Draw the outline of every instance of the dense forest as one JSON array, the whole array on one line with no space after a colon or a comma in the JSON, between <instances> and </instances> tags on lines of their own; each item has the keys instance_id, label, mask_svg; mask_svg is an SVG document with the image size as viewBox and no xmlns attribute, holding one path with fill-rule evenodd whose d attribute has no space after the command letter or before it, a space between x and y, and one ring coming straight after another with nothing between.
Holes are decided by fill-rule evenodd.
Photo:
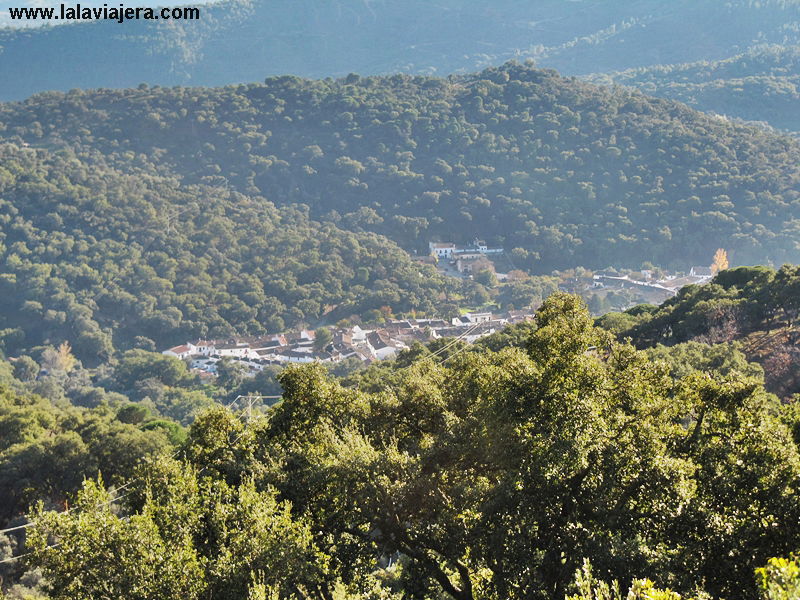
<instances>
[{"instance_id":1,"label":"dense forest","mask_svg":"<svg viewBox=\"0 0 800 600\"><path fill-rule=\"evenodd\" d=\"M201 20L80 24L0 30L0 311L0 600L797 600L800 596L800 164L799 92L800 0L564 0L472 2L464 0L231 0L201 6ZM349 358L286 367L273 357L248 366L227 356L203 369L160 350L199 338L221 341L301 329L310 355L285 342L285 359ZM479 244L504 250L474 259L468 274L431 257L429 243ZM351 343L355 330L380 346L382 325L406 333L389 358ZM506 311L515 324L504 328L473 313Z\"/></svg>"},{"instance_id":2,"label":"dense forest","mask_svg":"<svg viewBox=\"0 0 800 600\"><path fill-rule=\"evenodd\" d=\"M141 87L136 90L54 93L0 106L1 135L9 140L54 152L67 148L88 164L99 151L110 166L124 172L147 169L167 174L180 172L183 185L201 183L226 187L246 195L261 195L278 206L306 204L315 219L387 235L407 249L425 253L430 239L471 240L475 235L507 248L518 266L542 273L556 268L622 266L638 267L645 261L684 270L690 263L706 264L716 248L725 246L736 263L780 263L797 259L795 247L800 147L796 141L694 112L679 103L656 100L625 90L606 90L516 62L473 75L446 79L402 76L313 81L289 77L271 78L265 83L214 89Z\"/></svg>"},{"instance_id":3,"label":"dense forest","mask_svg":"<svg viewBox=\"0 0 800 600\"><path fill-rule=\"evenodd\" d=\"M592 76L587 79L596 83L625 85L634 87L649 95L678 100L700 110L761 123L796 134L800 133L800 119L797 108L800 97L800 46L766 45L721 61L706 61L674 65L663 65Z\"/></svg>"},{"instance_id":4,"label":"dense forest","mask_svg":"<svg viewBox=\"0 0 800 600\"><path fill-rule=\"evenodd\" d=\"M412 262L407 252L427 255L429 240L469 241L477 236L506 249L504 268L546 274L557 268L640 267L645 261L678 270L708 262L715 249L724 245L735 263L780 263L798 260L795 241L800 223L800 144L793 139L703 115L675 102L652 99L626 89L608 90L515 62L472 75L446 78L398 76L314 81L282 76L257 84L212 89L141 87L130 90L51 93L0 106L0 203L2 207L0 329L6 353L69 340L82 360L104 360L117 348L147 348L191 337L254 334L357 315L386 306L397 314L438 314L449 293L444 281L429 267Z\"/></svg>"},{"instance_id":5,"label":"dense forest","mask_svg":"<svg viewBox=\"0 0 800 600\"><path fill-rule=\"evenodd\" d=\"M575 1L565 0L498 0L488 3L459 0L441 0L434 3L421 0L240 0L201 6L202 14L198 21L159 21L95 22L45 28L0 30L0 76L4 82L0 100L18 100L40 91L98 87L133 87L142 82L163 85L222 85L263 79L267 75L291 74L317 78L344 76L353 71L368 75L392 73L434 74L465 73L513 59L535 59L539 65L572 75L614 71L657 65L726 59L760 43L797 44L800 9L795 0L689 0L620 2L616 0ZM3 2L4 24L11 25Z\"/></svg>"},{"instance_id":6,"label":"dense forest","mask_svg":"<svg viewBox=\"0 0 800 600\"><path fill-rule=\"evenodd\" d=\"M128 172L120 172L96 154L80 157L70 150L50 152L6 144L0 147L0 257L0 337L4 351L12 356L23 349L36 353L45 345L68 340L79 357L93 364L109 359L116 349L136 347L152 350L187 339L277 332L321 319L323 314L338 309L344 316L390 306L399 311L432 311L442 281L432 267L413 263L407 253L379 235L341 230L335 224L314 222L303 206L277 208L261 197L244 196L221 185L182 185L176 177L137 167L138 157L131 156Z\"/></svg>"},{"instance_id":7,"label":"dense forest","mask_svg":"<svg viewBox=\"0 0 800 600\"><path fill-rule=\"evenodd\" d=\"M796 551L800 518L800 412L764 390L761 370L730 345L709 346L694 356L677 346L661 346L659 355L614 340L612 334L596 325L578 297L558 293L546 301L533 323L516 326L473 346L418 347L343 382L330 377L320 365L292 367L282 373L283 401L250 419L221 407L200 414L182 439L163 426L143 429L129 411L111 412L112 397L93 408L50 408L17 378L4 377L8 388L0 397L3 461L29 453L45 461L34 477L46 477L52 491L35 484L41 501L24 528L3 533L0 552L29 555L0 564L10 598L214 600L383 598L388 599L613 599L614 580L635 600L793 598L800 580L796 562L776 558ZM123 387L149 370L178 385L183 375L173 362L154 368L140 352L108 379ZM57 500L88 467L103 470L103 478L89 476L68 508ZM51 476L47 452L56 452L56 467L71 459L80 462L66 482ZM115 454L119 438L144 459L135 468ZM722 273L715 286L743 281L742 270ZM21 502L4 491L3 510L18 514ZM149 447L137 441L143 431L156 432ZM56 451L67 443L72 453Z\"/></svg>"},{"instance_id":8,"label":"dense forest","mask_svg":"<svg viewBox=\"0 0 800 600\"><path fill-rule=\"evenodd\" d=\"M252 378L246 378L234 363L223 363L219 376L212 384L199 381L182 360L137 348L123 353L115 363L92 369L84 368L66 344L55 348L46 348L36 360L27 355L0 363L0 512L0 526L16 525L33 502L42 500L53 506L63 506L79 490L84 479L94 477L100 472L108 485L118 485L129 478L141 460L173 451L186 442L187 428L203 411L224 405L236 410L241 408L236 399L246 393L279 394L281 389L275 378L280 369L272 367ZM12 549L0 539L0 561Z\"/></svg>"}]
</instances>

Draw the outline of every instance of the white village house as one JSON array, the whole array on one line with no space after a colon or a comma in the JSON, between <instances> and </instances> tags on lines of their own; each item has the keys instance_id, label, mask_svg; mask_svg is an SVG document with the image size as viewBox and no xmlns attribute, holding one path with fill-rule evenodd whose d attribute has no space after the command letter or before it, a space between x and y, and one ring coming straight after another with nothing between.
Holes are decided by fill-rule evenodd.
<instances>
[{"instance_id":1,"label":"white village house","mask_svg":"<svg viewBox=\"0 0 800 600\"><path fill-rule=\"evenodd\" d=\"M430 253L439 259L450 259L455 251L457 246L453 243L449 242L439 243L441 242L430 242L429 247Z\"/></svg>"},{"instance_id":2,"label":"white village house","mask_svg":"<svg viewBox=\"0 0 800 600\"><path fill-rule=\"evenodd\" d=\"M231 343L215 345L215 354L221 357L248 358L251 352L250 345L242 342L233 342Z\"/></svg>"},{"instance_id":3,"label":"white village house","mask_svg":"<svg viewBox=\"0 0 800 600\"><path fill-rule=\"evenodd\" d=\"M162 352L164 355L176 357L182 360L191 356L198 353L196 347L192 344L187 342L186 344L173 347L169 349Z\"/></svg>"},{"instance_id":4,"label":"white village house","mask_svg":"<svg viewBox=\"0 0 800 600\"><path fill-rule=\"evenodd\" d=\"M429 246L430 254L438 259L445 259L449 260L456 259L460 257L464 258L472 256L477 257L492 254L499 254L504 252L503 248L492 248L488 247L485 241L477 238L468 246L459 246L451 242L429 242Z\"/></svg>"}]
</instances>

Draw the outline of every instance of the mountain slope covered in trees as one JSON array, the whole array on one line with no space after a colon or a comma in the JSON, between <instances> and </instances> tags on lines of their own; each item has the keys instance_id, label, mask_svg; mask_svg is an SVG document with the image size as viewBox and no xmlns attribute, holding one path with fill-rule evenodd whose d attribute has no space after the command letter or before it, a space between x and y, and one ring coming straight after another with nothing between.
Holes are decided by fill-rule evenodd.
<instances>
[{"instance_id":1,"label":"mountain slope covered in trees","mask_svg":"<svg viewBox=\"0 0 800 600\"><path fill-rule=\"evenodd\" d=\"M0 31L0 76L5 82L0 99L19 99L43 90L97 87L131 87L143 82L162 85L217 85L260 80L269 75L292 74L308 77L339 77L354 71L366 75L400 72L448 74L454 72L467 72L513 59L534 58L539 64L571 75L613 71L654 65L725 59L760 43L797 44L800 9L795 0L735 0L723 3L713 0L645 0L640 2L544 0L533 2L502 0L486 3L457 0L426 1L364 0L255 0L203 5L200 21L158 21L96 22L28 30Z\"/></svg>"},{"instance_id":2,"label":"mountain slope covered in trees","mask_svg":"<svg viewBox=\"0 0 800 600\"><path fill-rule=\"evenodd\" d=\"M405 252L380 235L345 231L332 224L312 221L303 206L278 208L261 197L244 196L221 185L182 185L177 177L158 174L152 166L141 170L131 155L127 172L118 171L97 154L80 157L65 149L54 153L6 144L0 146L0 256L0 338L7 353L69 339L79 357L92 363L109 358L116 348L152 348L199 336L221 337L279 331L316 320L337 306L345 315L391 306L398 310L432 310L441 280L430 267L414 264Z\"/></svg>"},{"instance_id":3,"label":"mountain slope covered in trees","mask_svg":"<svg viewBox=\"0 0 800 600\"><path fill-rule=\"evenodd\" d=\"M599 323L623 339L630 339L641 348L654 348L661 346L676 348L686 358L709 344L733 345L749 360L759 363L764 369L767 388L787 401L793 401L800 392L800 379L797 375L800 366L797 327L800 316L800 267L785 264L778 270L762 267L739 267L721 272L707 285L685 287L674 297L659 306L641 305L622 313L610 313L599 319ZM709 369L719 370L722 366L718 359L708 362Z\"/></svg>"},{"instance_id":4,"label":"mountain slope covered in trees","mask_svg":"<svg viewBox=\"0 0 800 600\"><path fill-rule=\"evenodd\" d=\"M477 236L506 249L506 267L541 273L570 268L639 267L646 261L680 270L708 262L716 247L726 247L735 263L798 261L796 238L800 225L800 144L795 140L708 116L671 101L653 99L626 89L609 90L515 62L472 75L447 78L398 76L315 81L283 76L260 84L214 88L158 88L41 94L25 102L0 105L2 233L2 338L8 352L69 339L82 358L110 356L112 348L151 347L178 339L264 332L388 307L396 312L435 313L446 292L432 268L418 266L386 236L408 251L427 255L429 240L467 242Z\"/></svg>"},{"instance_id":5,"label":"mountain slope covered in trees","mask_svg":"<svg viewBox=\"0 0 800 600\"><path fill-rule=\"evenodd\" d=\"M800 46L767 46L757 48L721 61L706 61L675 65L664 65L591 76L589 80L596 83L625 85L634 87L649 95L679 100L697 109L746 120L762 122L781 130L800 133L800 114L797 108L800 101Z\"/></svg>"},{"instance_id":6,"label":"mountain slope covered in trees","mask_svg":"<svg viewBox=\"0 0 800 600\"><path fill-rule=\"evenodd\" d=\"M727 247L735 264L800 261L795 241L800 221L800 145L795 140L708 116L671 101L653 99L625 89L609 90L515 62L472 75L447 79L403 76L314 81L288 77L271 78L267 83L217 88L163 88L43 94L24 102L0 105L0 137L50 151L67 148L89 164L98 153L119 172L134 173L139 169L181 174L183 185L202 184L265 197L278 206L309 205L311 217L348 230L362 230L387 235L407 249L427 254L429 239L449 239L462 243L478 236L507 249L514 265L544 274L555 268L623 266L638 268L645 261L682 270L693 264L707 264L716 247Z\"/></svg>"}]
</instances>

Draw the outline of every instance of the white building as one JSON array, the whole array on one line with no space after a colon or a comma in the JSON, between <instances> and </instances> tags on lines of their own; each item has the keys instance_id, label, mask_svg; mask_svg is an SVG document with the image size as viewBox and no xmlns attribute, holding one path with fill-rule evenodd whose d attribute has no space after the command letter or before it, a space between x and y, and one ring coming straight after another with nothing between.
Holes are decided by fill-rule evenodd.
<instances>
[{"instance_id":1,"label":"white building","mask_svg":"<svg viewBox=\"0 0 800 600\"><path fill-rule=\"evenodd\" d=\"M192 360L190 368L213 374L217 374L217 365L218 359L205 357Z\"/></svg>"},{"instance_id":2,"label":"white building","mask_svg":"<svg viewBox=\"0 0 800 600\"><path fill-rule=\"evenodd\" d=\"M490 321L494 318L491 312L485 312L483 313L465 313L463 316L467 318L470 323L482 323Z\"/></svg>"},{"instance_id":3,"label":"white building","mask_svg":"<svg viewBox=\"0 0 800 600\"><path fill-rule=\"evenodd\" d=\"M456 244L449 242L430 242L429 245L430 253L440 259L450 259L456 250Z\"/></svg>"},{"instance_id":4,"label":"white building","mask_svg":"<svg viewBox=\"0 0 800 600\"><path fill-rule=\"evenodd\" d=\"M713 275L712 271L710 267L695 266L690 269L690 276L695 277L702 277L711 278Z\"/></svg>"},{"instance_id":5,"label":"white building","mask_svg":"<svg viewBox=\"0 0 800 600\"><path fill-rule=\"evenodd\" d=\"M457 254L456 262L456 268L459 273L471 273L474 271L476 264L492 266L488 259L485 259L483 254L479 253L471 253L461 252Z\"/></svg>"},{"instance_id":6,"label":"white building","mask_svg":"<svg viewBox=\"0 0 800 600\"><path fill-rule=\"evenodd\" d=\"M186 344L174 347L162 352L163 355L172 356L182 359L186 358L192 355L197 353L197 349L191 342Z\"/></svg>"},{"instance_id":7,"label":"white building","mask_svg":"<svg viewBox=\"0 0 800 600\"><path fill-rule=\"evenodd\" d=\"M249 344L243 343L233 343L229 344L221 344L216 346L215 350L215 354L221 357L226 357L245 358L249 357L251 350Z\"/></svg>"},{"instance_id":8,"label":"white building","mask_svg":"<svg viewBox=\"0 0 800 600\"><path fill-rule=\"evenodd\" d=\"M210 341L202 340L198 340L194 345L196 349L196 353L204 355L209 356L215 353L214 342Z\"/></svg>"},{"instance_id":9,"label":"white building","mask_svg":"<svg viewBox=\"0 0 800 600\"><path fill-rule=\"evenodd\" d=\"M477 238L473 241L471 246L458 246L451 242L429 242L430 254L434 256L438 259L444 259L451 260L460 256L473 255L478 256L490 254L498 254L504 252L503 248L492 248L488 247L485 241Z\"/></svg>"},{"instance_id":10,"label":"white building","mask_svg":"<svg viewBox=\"0 0 800 600\"><path fill-rule=\"evenodd\" d=\"M399 350L408 347L400 342L392 339L375 331L367 335L367 343L373 354L377 359L382 360L395 355Z\"/></svg>"},{"instance_id":11,"label":"white building","mask_svg":"<svg viewBox=\"0 0 800 600\"><path fill-rule=\"evenodd\" d=\"M504 252L503 248L492 248L488 247L485 241L480 239L476 238L473 242L474 247L468 250L475 250L482 254L496 254Z\"/></svg>"},{"instance_id":12,"label":"white building","mask_svg":"<svg viewBox=\"0 0 800 600\"><path fill-rule=\"evenodd\" d=\"M366 338L367 334L366 331L361 328L357 325L354 325L351 330L351 339L353 343L362 343L366 342Z\"/></svg>"}]
</instances>

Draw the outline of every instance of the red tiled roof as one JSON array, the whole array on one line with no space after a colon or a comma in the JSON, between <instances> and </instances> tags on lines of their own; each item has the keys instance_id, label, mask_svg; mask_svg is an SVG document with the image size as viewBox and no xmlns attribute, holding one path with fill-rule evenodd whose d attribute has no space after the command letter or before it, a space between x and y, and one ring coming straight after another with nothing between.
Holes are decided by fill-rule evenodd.
<instances>
[{"instance_id":1,"label":"red tiled roof","mask_svg":"<svg viewBox=\"0 0 800 600\"><path fill-rule=\"evenodd\" d=\"M181 345L169 349L169 352L172 352L176 354L180 354L182 353L189 352L192 350L186 345Z\"/></svg>"}]
</instances>

